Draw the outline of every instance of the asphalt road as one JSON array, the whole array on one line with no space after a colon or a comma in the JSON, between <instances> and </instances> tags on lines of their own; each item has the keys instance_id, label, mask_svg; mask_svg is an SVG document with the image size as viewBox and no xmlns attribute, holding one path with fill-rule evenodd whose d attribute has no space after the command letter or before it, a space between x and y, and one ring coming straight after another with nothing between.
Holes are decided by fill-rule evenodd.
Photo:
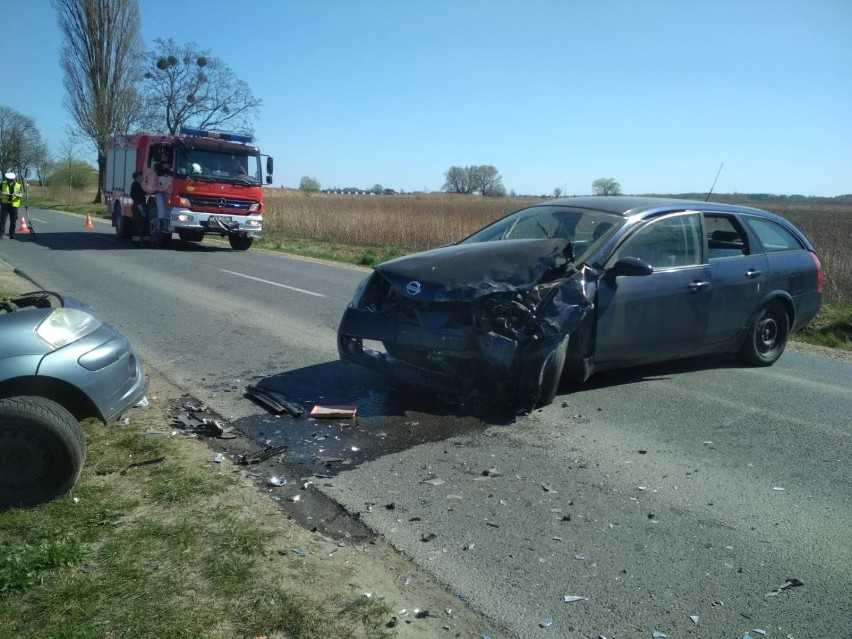
<instances>
[{"instance_id":1,"label":"asphalt road","mask_svg":"<svg viewBox=\"0 0 852 639\"><path fill-rule=\"evenodd\" d=\"M161 251L137 249L116 240L109 225L97 219L93 230L86 230L80 217L30 210L37 240L0 243L0 254L42 286L83 298L129 337L142 358L175 383L208 404L257 441L287 446L297 473L316 476L313 487L330 496L515 637L651 637L655 630L672 637L757 637L852 637L852 417L852 363L788 351L771 369L742 369L725 358L705 358L599 376L580 390L565 389L552 406L520 418L491 409L468 413L431 395L402 394L373 375L337 363L335 324L364 271L254 251L239 253L215 242ZM358 424L275 417L243 395L245 385L260 382L307 406L320 403L359 405Z\"/></svg>"}]
</instances>

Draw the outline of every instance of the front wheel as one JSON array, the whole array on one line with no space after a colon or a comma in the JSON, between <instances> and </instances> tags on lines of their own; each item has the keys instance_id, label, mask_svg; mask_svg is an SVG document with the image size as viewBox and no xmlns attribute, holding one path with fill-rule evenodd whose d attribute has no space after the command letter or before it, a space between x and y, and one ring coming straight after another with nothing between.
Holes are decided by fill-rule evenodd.
<instances>
[{"instance_id":1,"label":"front wheel","mask_svg":"<svg viewBox=\"0 0 852 639\"><path fill-rule=\"evenodd\" d=\"M251 246L254 238L248 235L235 235L233 234L228 236L230 245L233 250L242 251L248 250Z\"/></svg>"},{"instance_id":2,"label":"front wheel","mask_svg":"<svg viewBox=\"0 0 852 639\"><path fill-rule=\"evenodd\" d=\"M19 396L0 400L0 509L30 506L45 502L69 490L77 482L84 463L86 447L84 435L77 421L64 407L49 399L31 396Z\"/></svg>"},{"instance_id":3,"label":"front wheel","mask_svg":"<svg viewBox=\"0 0 852 639\"><path fill-rule=\"evenodd\" d=\"M168 232L163 232L160 227L160 222L158 218L155 217L151 219L150 226L150 248L168 248L171 244L172 234Z\"/></svg>"},{"instance_id":4,"label":"front wheel","mask_svg":"<svg viewBox=\"0 0 852 639\"><path fill-rule=\"evenodd\" d=\"M539 408L551 404L555 399L562 376L564 368L568 346L569 336L565 335L557 347L548 357L542 369L541 378L539 386L540 390L538 398L534 407Z\"/></svg>"},{"instance_id":5,"label":"front wheel","mask_svg":"<svg viewBox=\"0 0 852 639\"><path fill-rule=\"evenodd\" d=\"M775 301L769 303L761 309L748 331L747 336L738 354L739 358L745 363L756 366L769 366L775 363L784 351L789 333L789 319L785 307L779 302Z\"/></svg>"}]
</instances>

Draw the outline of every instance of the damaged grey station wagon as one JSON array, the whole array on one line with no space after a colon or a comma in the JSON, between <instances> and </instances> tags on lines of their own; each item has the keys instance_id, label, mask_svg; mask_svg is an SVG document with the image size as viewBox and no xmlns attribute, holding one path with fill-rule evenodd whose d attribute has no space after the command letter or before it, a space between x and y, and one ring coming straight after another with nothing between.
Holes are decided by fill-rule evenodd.
<instances>
[{"instance_id":1,"label":"damaged grey station wagon","mask_svg":"<svg viewBox=\"0 0 852 639\"><path fill-rule=\"evenodd\" d=\"M338 327L338 349L341 360L383 373L401 383L425 387L465 397L478 397L506 401L524 409L551 404L563 377L574 382L585 382L594 372L710 353L736 353L745 364L771 366L782 354L789 334L805 325L819 310L822 297L822 268L809 242L791 223L776 214L753 208L700 201L618 196L566 198L545 202L514 212L454 244L385 262L360 284Z\"/></svg>"}]
</instances>

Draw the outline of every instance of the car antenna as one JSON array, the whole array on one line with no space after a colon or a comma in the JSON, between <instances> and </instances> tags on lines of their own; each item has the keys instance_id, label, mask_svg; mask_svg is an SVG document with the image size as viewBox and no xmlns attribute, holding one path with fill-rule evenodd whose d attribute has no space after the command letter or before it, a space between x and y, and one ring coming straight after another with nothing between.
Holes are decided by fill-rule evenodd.
<instances>
[{"instance_id":1,"label":"car antenna","mask_svg":"<svg viewBox=\"0 0 852 639\"><path fill-rule=\"evenodd\" d=\"M724 162L722 162L717 172L717 173L710 190L705 201L709 201L709 200L722 169Z\"/></svg>"}]
</instances>

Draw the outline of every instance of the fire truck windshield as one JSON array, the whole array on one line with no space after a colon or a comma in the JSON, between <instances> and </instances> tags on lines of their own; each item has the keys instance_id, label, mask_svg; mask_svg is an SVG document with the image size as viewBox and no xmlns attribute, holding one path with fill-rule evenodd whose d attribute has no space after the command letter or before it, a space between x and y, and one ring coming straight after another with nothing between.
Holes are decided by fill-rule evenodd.
<instances>
[{"instance_id":1,"label":"fire truck windshield","mask_svg":"<svg viewBox=\"0 0 852 639\"><path fill-rule=\"evenodd\" d=\"M177 176L195 179L251 184L262 184L262 176L260 160L257 155L244 155L219 152L196 148L187 148L181 152L177 162L175 172Z\"/></svg>"}]
</instances>

